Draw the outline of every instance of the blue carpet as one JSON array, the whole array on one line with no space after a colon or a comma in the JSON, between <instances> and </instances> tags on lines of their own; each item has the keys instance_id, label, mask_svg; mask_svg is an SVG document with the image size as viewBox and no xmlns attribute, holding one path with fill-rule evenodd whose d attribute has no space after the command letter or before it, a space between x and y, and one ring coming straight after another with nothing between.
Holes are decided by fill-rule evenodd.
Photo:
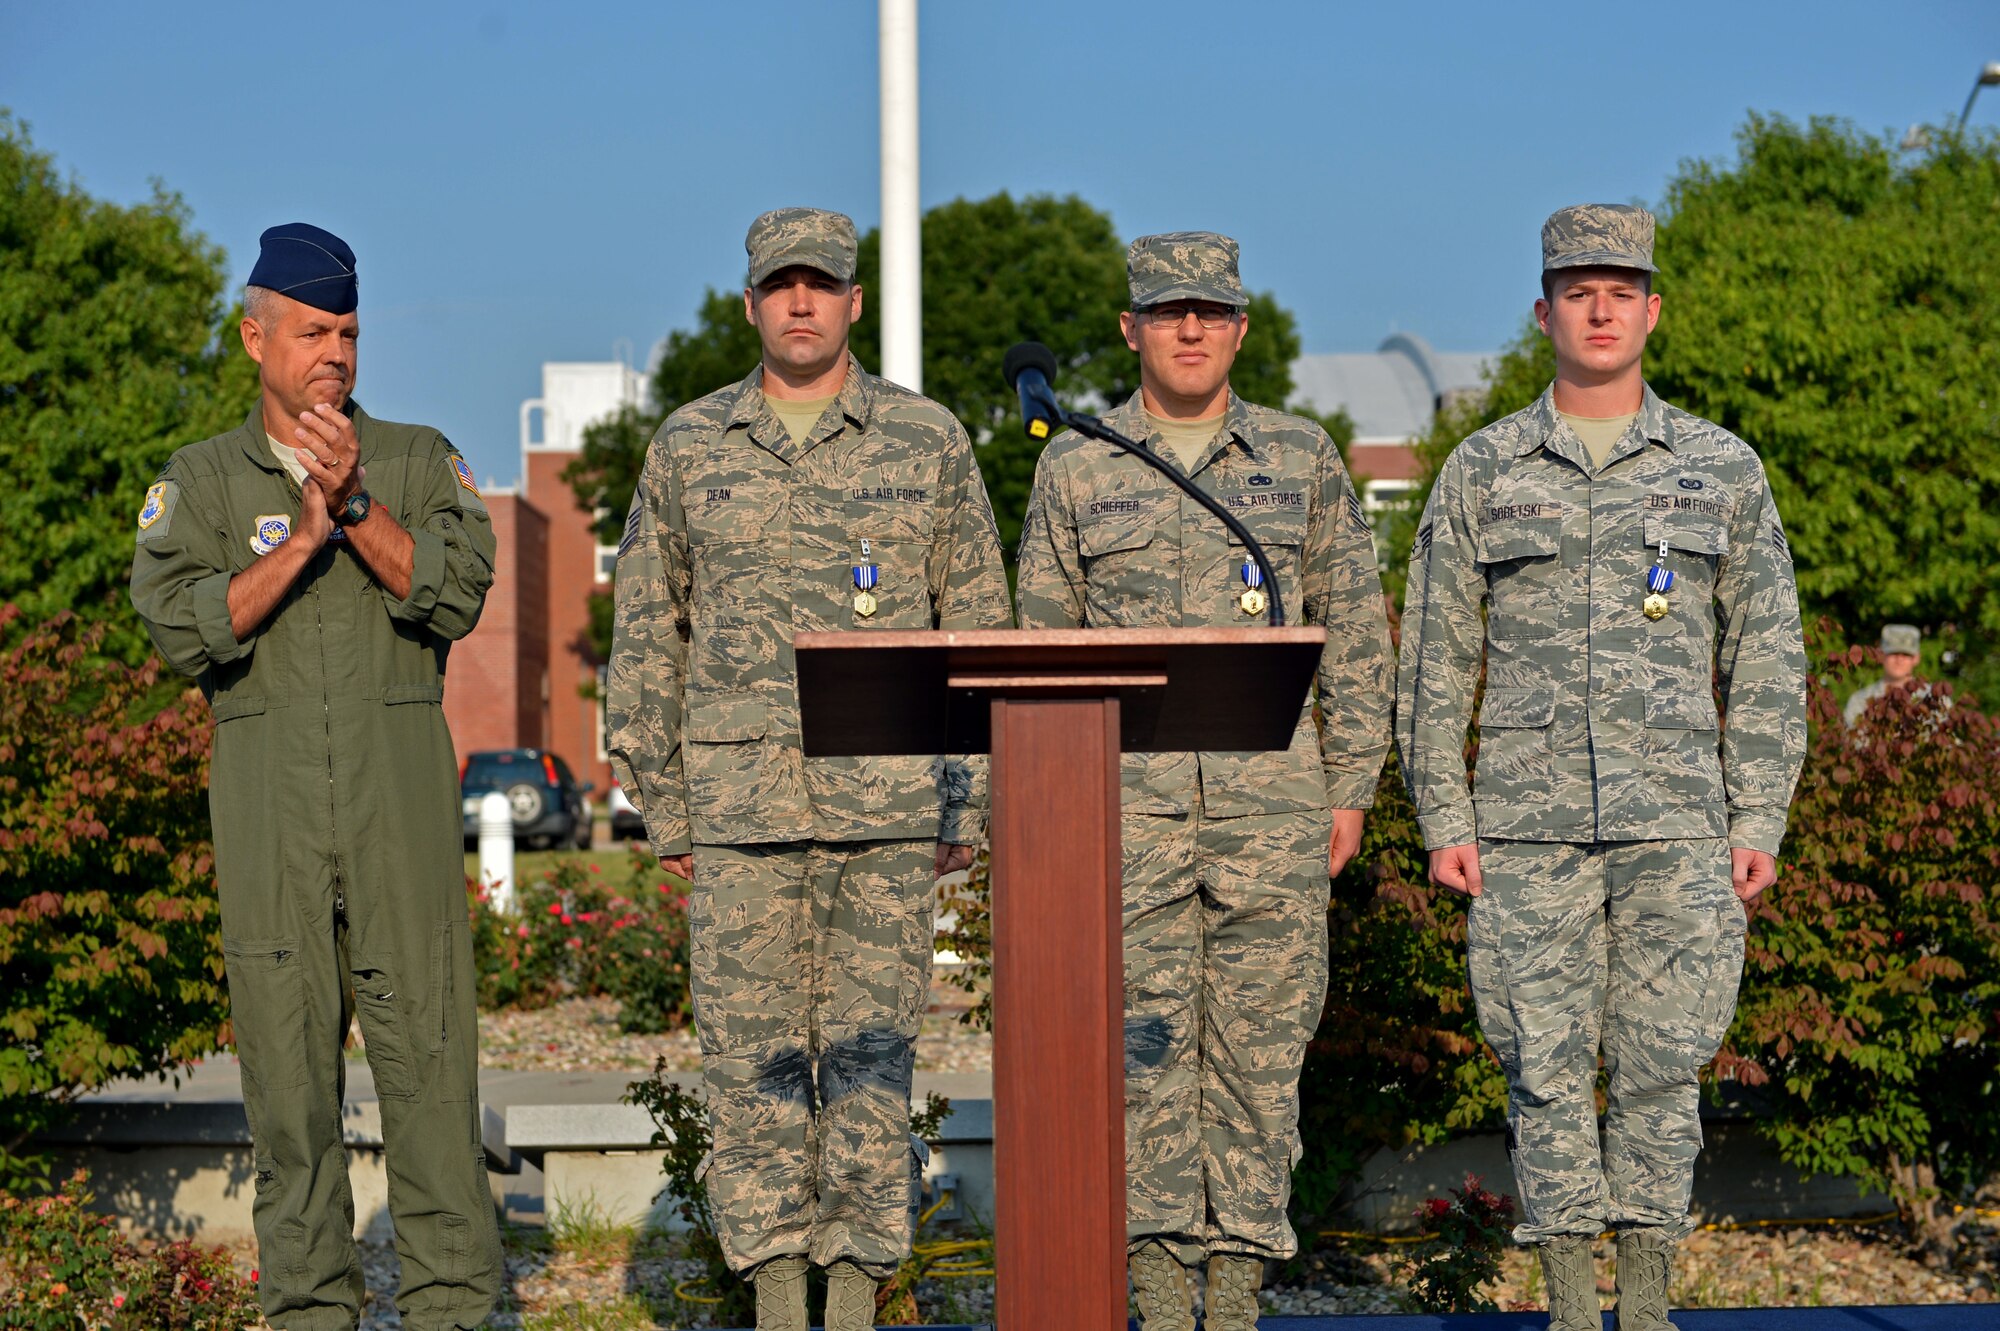
<instances>
[{"instance_id":1,"label":"blue carpet","mask_svg":"<svg viewBox=\"0 0 2000 1331\"><path fill-rule=\"evenodd\" d=\"M1679 1331L2000 1331L2000 1304L1792 1309L1740 1309L1673 1312L1673 1320ZM1321 1317L1264 1316L1259 1322L1260 1331L1547 1331L1546 1313L1496 1313L1451 1315L1356 1315ZM913 1331L992 1331L991 1326L953 1326L909 1329ZM1613 1317L1607 1312L1603 1324L1610 1331Z\"/></svg>"}]
</instances>

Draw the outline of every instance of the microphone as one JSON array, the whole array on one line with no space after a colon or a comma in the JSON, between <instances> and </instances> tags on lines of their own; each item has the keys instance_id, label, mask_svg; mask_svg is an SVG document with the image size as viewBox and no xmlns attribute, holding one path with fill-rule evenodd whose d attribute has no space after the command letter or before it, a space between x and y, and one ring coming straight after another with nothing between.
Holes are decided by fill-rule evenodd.
<instances>
[{"instance_id":1,"label":"microphone","mask_svg":"<svg viewBox=\"0 0 2000 1331\"><path fill-rule=\"evenodd\" d=\"M1046 346L1037 342L1023 342L1010 347L1003 359L1003 373L1009 385L1017 391L1024 425L1028 435L1037 440L1048 440L1054 426L1064 423L1064 415L1054 396L1051 384L1058 371L1056 359Z\"/></svg>"}]
</instances>

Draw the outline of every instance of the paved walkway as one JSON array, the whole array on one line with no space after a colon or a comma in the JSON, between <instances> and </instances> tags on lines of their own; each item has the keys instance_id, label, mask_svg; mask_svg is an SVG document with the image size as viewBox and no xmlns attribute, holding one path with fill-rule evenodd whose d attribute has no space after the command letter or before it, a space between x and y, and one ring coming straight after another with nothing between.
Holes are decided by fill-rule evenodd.
<instances>
[{"instance_id":1,"label":"paved walkway","mask_svg":"<svg viewBox=\"0 0 2000 1331\"><path fill-rule=\"evenodd\" d=\"M494 1108L522 1105L612 1104L621 1100L627 1086L644 1075L638 1071L519 1071L482 1068L479 1081L482 1103ZM237 1060L231 1055L216 1055L196 1065L191 1074L184 1074L178 1089L169 1081L124 1079L82 1098L82 1102L175 1102L195 1104L241 1102L240 1075ZM932 1090L952 1100L991 1099L991 1072L933 1073L920 1071L915 1074L914 1091L918 1104ZM363 1059L348 1059L346 1101L350 1104L374 1103L377 1099L370 1069ZM674 1074L683 1085L699 1086L700 1072L690 1071Z\"/></svg>"}]
</instances>

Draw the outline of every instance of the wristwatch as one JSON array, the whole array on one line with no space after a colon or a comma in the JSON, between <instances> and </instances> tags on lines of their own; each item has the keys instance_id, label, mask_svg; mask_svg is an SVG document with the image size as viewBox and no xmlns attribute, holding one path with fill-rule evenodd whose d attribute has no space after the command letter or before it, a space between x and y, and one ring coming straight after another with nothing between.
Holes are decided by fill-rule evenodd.
<instances>
[{"instance_id":1,"label":"wristwatch","mask_svg":"<svg viewBox=\"0 0 2000 1331\"><path fill-rule=\"evenodd\" d=\"M372 499L366 491L358 491L347 499L340 508L340 524L344 527L351 527L360 523L367 517L372 507Z\"/></svg>"}]
</instances>

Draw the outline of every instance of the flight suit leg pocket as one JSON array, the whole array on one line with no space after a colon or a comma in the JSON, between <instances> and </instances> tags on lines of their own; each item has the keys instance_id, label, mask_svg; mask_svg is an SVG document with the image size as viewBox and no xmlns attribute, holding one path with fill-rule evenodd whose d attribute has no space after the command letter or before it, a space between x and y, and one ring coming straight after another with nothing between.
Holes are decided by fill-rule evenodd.
<instances>
[{"instance_id":1,"label":"flight suit leg pocket","mask_svg":"<svg viewBox=\"0 0 2000 1331\"><path fill-rule=\"evenodd\" d=\"M233 940L224 938L224 957L236 1049L246 1079L264 1093L294 1089L305 1084L308 1077L307 989L303 960L295 938Z\"/></svg>"},{"instance_id":2,"label":"flight suit leg pocket","mask_svg":"<svg viewBox=\"0 0 2000 1331\"><path fill-rule=\"evenodd\" d=\"M415 966L400 965L392 958L356 959L351 978L368 1059L378 1094L383 1099L411 1100L421 1095L446 1043L448 967L450 925L442 923L434 927Z\"/></svg>"}]
</instances>

